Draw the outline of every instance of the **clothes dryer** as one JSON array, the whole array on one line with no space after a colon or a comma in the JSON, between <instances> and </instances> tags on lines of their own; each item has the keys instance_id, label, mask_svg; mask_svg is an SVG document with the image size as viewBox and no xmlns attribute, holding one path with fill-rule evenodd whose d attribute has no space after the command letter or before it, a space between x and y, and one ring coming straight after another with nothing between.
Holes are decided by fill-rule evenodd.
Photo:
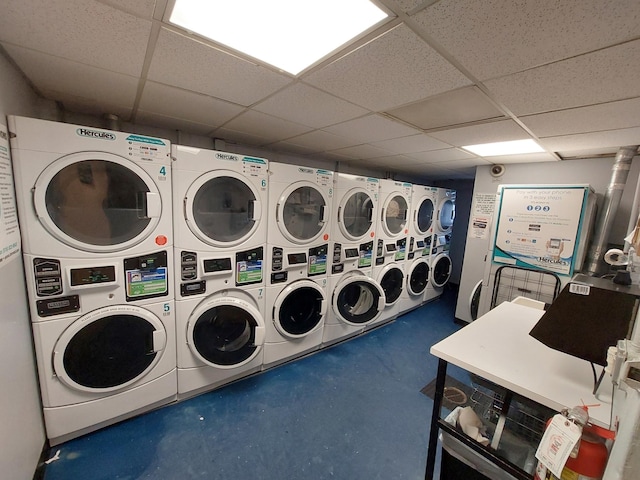
<instances>
[{"instance_id":1,"label":"clothes dryer","mask_svg":"<svg viewBox=\"0 0 640 480\"><path fill-rule=\"evenodd\" d=\"M167 273L172 263L172 249L139 256L122 256L94 259L63 259L25 254L25 268L34 340L46 431L50 444L55 445L176 400L175 319L172 281Z\"/></svg>"},{"instance_id":2,"label":"clothes dryer","mask_svg":"<svg viewBox=\"0 0 640 480\"><path fill-rule=\"evenodd\" d=\"M268 178L268 163L266 159L179 145L172 145L173 165L173 185L175 246L182 249L193 250L206 250L210 252L235 250L240 251L264 245L266 241L267 230Z\"/></svg>"},{"instance_id":3,"label":"clothes dryer","mask_svg":"<svg viewBox=\"0 0 640 480\"><path fill-rule=\"evenodd\" d=\"M449 254L451 239L451 235L455 218L455 204L456 194L455 190L440 188L438 189L437 210L436 219L434 223L433 233L431 245L431 254L430 258L431 272L431 277L425 293L425 302L431 301L441 296L445 285L447 284L450 278L452 269L452 263Z\"/></svg>"},{"instance_id":4,"label":"clothes dryer","mask_svg":"<svg viewBox=\"0 0 640 480\"><path fill-rule=\"evenodd\" d=\"M412 279L400 302L400 312L406 312L419 306L425 301L424 296L427 290L428 282L431 271L430 261L432 236L438 193L438 188L421 185L412 185L412 197L409 226L409 237L407 249L407 262L405 266L407 272L411 271ZM419 293L424 284L423 295Z\"/></svg>"},{"instance_id":5,"label":"clothes dryer","mask_svg":"<svg viewBox=\"0 0 640 480\"><path fill-rule=\"evenodd\" d=\"M217 252L202 250L193 251L176 248L178 277L176 288L176 310L178 399L184 399L217 388L261 370L263 358L263 347L265 335L265 294L263 269L264 259L264 245L241 251L233 250Z\"/></svg>"},{"instance_id":6,"label":"clothes dryer","mask_svg":"<svg viewBox=\"0 0 640 480\"><path fill-rule=\"evenodd\" d=\"M324 170L271 162L270 167L269 205L267 243L268 270L267 283L267 316L264 352L264 368L269 368L317 350L321 347L327 306L327 274L330 224L333 196L333 172Z\"/></svg>"},{"instance_id":7,"label":"clothes dryer","mask_svg":"<svg viewBox=\"0 0 640 480\"><path fill-rule=\"evenodd\" d=\"M172 217L170 144L168 140L121 132L14 116L8 117L19 221L22 227L23 251L28 254L41 255L57 258L95 259L125 252L129 255L145 254L173 244Z\"/></svg>"},{"instance_id":8,"label":"clothes dryer","mask_svg":"<svg viewBox=\"0 0 640 480\"><path fill-rule=\"evenodd\" d=\"M402 298L406 298L404 277L408 243L410 220L410 210L412 194L412 184L388 179L380 179L379 184L380 209L376 228L377 232L376 256L373 276L384 283L385 297L385 309L374 325L395 319L402 310ZM398 285L399 274L403 273L403 281Z\"/></svg>"}]
</instances>

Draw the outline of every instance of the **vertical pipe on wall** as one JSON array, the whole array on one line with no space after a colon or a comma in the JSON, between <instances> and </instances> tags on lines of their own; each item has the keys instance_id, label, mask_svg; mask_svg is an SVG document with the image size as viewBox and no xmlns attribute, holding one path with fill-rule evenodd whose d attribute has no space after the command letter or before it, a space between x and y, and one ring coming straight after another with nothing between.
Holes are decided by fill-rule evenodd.
<instances>
[{"instance_id":1,"label":"vertical pipe on wall","mask_svg":"<svg viewBox=\"0 0 640 480\"><path fill-rule=\"evenodd\" d=\"M587 255L586 271L589 275L594 276L601 274L605 265L603 259L607 246L608 237L619 205L629 172L632 160L638 150L638 145L621 147L618 151L612 170L611 180L605 194L602 212L597 219L593 239Z\"/></svg>"}]
</instances>

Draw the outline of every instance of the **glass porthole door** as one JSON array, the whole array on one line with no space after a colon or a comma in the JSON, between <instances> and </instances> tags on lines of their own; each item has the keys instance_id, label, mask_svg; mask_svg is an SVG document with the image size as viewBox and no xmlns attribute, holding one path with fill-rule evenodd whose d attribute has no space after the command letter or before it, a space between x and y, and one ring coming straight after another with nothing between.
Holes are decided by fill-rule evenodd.
<instances>
[{"instance_id":1,"label":"glass porthole door","mask_svg":"<svg viewBox=\"0 0 640 480\"><path fill-rule=\"evenodd\" d=\"M363 189L354 189L345 196L338 210L338 225L343 235L348 239L356 241L362 239L370 230L372 226L374 215L374 205L373 200L368 192Z\"/></svg>"},{"instance_id":2,"label":"glass porthole door","mask_svg":"<svg viewBox=\"0 0 640 480\"><path fill-rule=\"evenodd\" d=\"M230 171L211 172L200 177L189 187L185 199L185 215L187 224L192 232L202 241L213 246L228 247L236 245L248 239L256 230L261 219L262 207L256 189L240 175Z\"/></svg>"},{"instance_id":3,"label":"glass porthole door","mask_svg":"<svg viewBox=\"0 0 640 480\"><path fill-rule=\"evenodd\" d=\"M453 200L447 198L440 208L439 216L438 220L440 229L442 233L450 233L455 219L455 204Z\"/></svg>"},{"instance_id":4,"label":"glass porthole door","mask_svg":"<svg viewBox=\"0 0 640 480\"><path fill-rule=\"evenodd\" d=\"M403 270L392 264L386 267L380 280L380 284L385 294L385 302L386 306L390 306L396 303L400 297L403 289L404 281L405 280Z\"/></svg>"},{"instance_id":5,"label":"glass porthole door","mask_svg":"<svg viewBox=\"0 0 640 480\"><path fill-rule=\"evenodd\" d=\"M326 312L326 302L324 294L318 285L311 281L301 280L286 287L280 294L274 303L273 314L274 325L280 334L289 338L301 338L311 333L321 326Z\"/></svg>"},{"instance_id":6,"label":"glass porthole door","mask_svg":"<svg viewBox=\"0 0 640 480\"><path fill-rule=\"evenodd\" d=\"M409 208L408 203L405 197L399 194L394 194L387 199L384 204L381 213L381 224L386 234L392 237L400 235L407 225L408 211Z\"/></svg>"},{"instance_id":7,"label":"glass porthole door","mask_svg":"<svg viewBox=\"0 0 640 480\"><path fill-rule=\"evenodd\" d=\"M336 289L332 300L334 311L339 319L350 325L357 326L363 326L376 320L384 309L385 295L381 287L373 280L363 275L354 275L342 281Z\"/></svg>"},{"instance_id":8,"label":"glass porthole door","mask_svg":"<svg viewBox=\"0 0 640 480\"><path fill-rule=\"evenodd\" d=\"M308 182L298 182L285 189L276 206L276 221L281 232L287 239L296 244L306 244L316 239L325 231L327 222L328 201L323 193L314 185Z\"/></svg>"},{"instance_id":9,"label":"glass porthole door","mask_svg":"<svg viewBox=\"0 0 640 480\"><path fill-rule=\"evenodd\" d=\"M415 225L418 232L422 235L424 235L428 233L432 225L434 213L434 209L435 210L433 201L429 198L423 198L416 212Z\"/></svg>"},{"instance_id":10,"label":"glass porthole door","mask_svg":"<svg viewBox=\"0 0 640 480\"><path fill-rule=\"evenodd\" d=\"M167 335L162 323L152 312L132 305L119 305L115 307L105 307L89 313L75 321L58 339L53 355L53 363L56 375L64 383L73 389L88 392L108 392L120 390L143 378L158 362L167 344Z\"/></svg>"},{"instance_id":11,"label":"glass porthole door","mask_svg":"<svg viewBox=\"0 0 640 480\"><path fill-rule=\"evenodd\" d=\"M430 271L429 264L424 260L419 260L413 264L410 270L407 280L407 288L409 293L415 296L423 294L429 280L429 275Z\"/></svg>"},{"instance_id":12,"label":"glass porthole door","mask_svg":"<svg viewBox=\"0 0 640 480\"><path fill-rule=\"evenodd\" d=\"M204 363L219 368L234 368L245 364L252 360L259 353L264 341L264 323L262 317L257 309L247 301L231 297L219 297L196 308L192 314L187 326L187 340L193 353Z\"/></svg>"},{"instance_id":13,"label":"glass porthole door","mask_svg":"<svg viewBox=\"0 0 640 480\"><path fill-rule=\"evenodd\" d=\"M102 152L81 152L65 156L50 164L39 176L34 187L34 208L44 228L56 238L69 246L90 252L113 252L125 250L147 238L157 224L162 211L162 204L158 189L149 175L135 163L116 155Z\"/></svg>"}]
</instances>

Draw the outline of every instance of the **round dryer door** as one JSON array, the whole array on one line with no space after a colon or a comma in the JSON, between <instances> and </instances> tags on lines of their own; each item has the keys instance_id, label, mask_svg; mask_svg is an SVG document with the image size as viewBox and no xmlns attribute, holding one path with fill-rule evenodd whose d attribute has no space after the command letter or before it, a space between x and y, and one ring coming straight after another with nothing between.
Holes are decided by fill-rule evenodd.
<instances>
[{"instance_id":1,"label":"round dryer door","mask_svg":"<svg viewBox=\"0 0 640 480\"><path fill-rule=\"evenodd\" d=\"M431 281L434 287L443 287L449 280L451 273L452 267L452 263L450 257L446 254L441 254L435 257L433 265L433 272Z\"/></svg>"},{"instance_id":2,"label":"round dryer door","mask_svg":"<svg viewBox=\"0 0 640 480\"><path fill-rule=\"evenodd\" d=\"M398 193L388 197L383 206L381 213L381 223L386 234L393 237L401 234L406 226L407 222L408 203L406 198L402 195Z\"/></svg>"},{"instance_id":3,"label":"round dryer door","mask_svg":"<svg viewBox=\"0 0 640 480\"><path fill-rule=\"evenodd\" d=\"M378 278L380 279L380 283L385 295L385 305L390 306L396 303L400 297L403 289L404 281L404 273L401 268L394 264L390 264L385 267Z\"/></svg>"},{"instance_id":4,"label":"round dryer door","mask_svg":"<svg viewBox=\"0 0 640 480\"><path fill-rule=\"evenodd\" d=\"M262 211L262 206L255 188L240 175L230 171L218 171L201 176L189 187L185 199L185 209L186 221L193 234L204 242L213 246L226 247L234 246L248 239L258 227Z\"/></svg>"},{"instance_id":5,"label":"round dryer door","mask_svg":"<svg viewBox=\"0 0 640 480\"><path fill-rule=\"evenodd\" d=\"M306 244L318 238L326 228L328 201L316 185L309 182L297 182L285 189L278 202L276 209L276 221L281 232L287 239L296 244Z\"/></svg>"},{"instance_id":6,"label":"round dryer door","mask_svg":"<svg viewBox=\"0 0 640 480\"><path fill-rule=\"evenodd\" d=\"M189 320L187 328L187 340L192 351L200 360L209 365L220 368L234 368L245 364L252 360L259 352L264 341L264 324L263 319L259 311L247 301L231 297L220 297L203 303L194 310Z\"/></svg>"},{"instance_id":7,"label":"round dryer door","mask_svg":"<svg viewBox=\"0 0 640 480\"><path fill-rule=\"evenodd\" d=\"M301 338L313 332L323 324L326 307L325 295L321 288L314 282L309 280L300 280L288 285L278 296L274 304L273 313L273 321L276 328L281 335L290 338Z\"/></svg>"},{"instance_id":8,"label":"round dryer door","mask_svg":"<svg viewBox=\"0 0 640 480\"><path fill-rule=\"evenodd\" d=\"M415 296L422 295L428 283L430 270L429 265L426 259L422 258L414 262L410 268L407 278L407 289L410 294Z\"/></svg>"},{"instance_id":9,"label":"round dryer door","mask_svg":"<svg viewBox=\"0 0 640 480\"><path fill-rule=\"evenodd\" d=\"M455 202L451 199L446 199L440 208L438 219L438 226L442 234L443 233L450 233L452 229L455 218Z\"/></svg>"},{"instance_id":10,"label":"round dryer door","mask_svg":"<svg viewBox=\"0 0 640 480\"><path fill-rule=\"evenodd\" d=\"M147 238L158 222L162 211L160 194L151 177L135 163L116 155L102 152L81 152L62 157L47 167L36 180L33 196L36 213L46 230L59 240L75 248L90 252L112 252L125 250Z\"/></svg>"},{"instance_id":11,"label":"round dryer door","mask_svg":"<svg viewBox=\"0 0 640 480\"><path fill-rule=\"evenodd\" d=\"M144 377L158 362L167 344L167 336L162 322L151 312L136 306L126 305L116 305L95 310L79 318L66 329L57 341L53 355L53 365L57 377L68 386L77 390L89 392L103 392L116 391L130 385Z\"/></svg>"},{"instance_id":12,"label":"round dryer door","mask_svg":"<svg viewBox=\"0 0 640 480\"><path fill-rule=\"evenodd\" d=\"M345 323L355 326L362 326L374 321L377 319L384 309L385 295L380 285L372 279L363 275L351 275L339 282L333 294L332 305L337 318Z\"/></svg>"},{"instance_id":13,"label":"round dryer door","mask_svg":"<svg viewBox=\"0 0 640 480\"><path fill-rule=\"evenodd\" d=\"M423 235L427 234L431 227L435 210L433 201L429 198L423 198L420 203L415 213L415 225L417 232Z\"/></svg>"},{"instance_id":14,"label":"round dryer door","mask_svg":"<svg viewBox=\"0 0 640 480\"><path fill-rule=\"evenodd\" d=\"M365 189L353 189L344 196L339 206L337 214L339 227L343 235L347 238L353 240L360 240L371 230L374 216L374 204L370 194Z\"/></svg>"}]
</instances>

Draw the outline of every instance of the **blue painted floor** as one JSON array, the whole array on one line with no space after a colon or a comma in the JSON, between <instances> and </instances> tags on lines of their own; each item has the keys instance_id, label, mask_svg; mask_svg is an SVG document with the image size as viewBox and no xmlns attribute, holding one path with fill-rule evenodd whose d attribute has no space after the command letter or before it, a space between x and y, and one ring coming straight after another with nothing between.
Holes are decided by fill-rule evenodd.
<instances>
[{"instance_id":1,"label":"blue painted floor","mask_svg":"<svg viewBox=\"0 0 640 480\"><path fill-rule=\"evenodd\" d=\"M306 479L395 480L424 478L429 424L433 402L419 391L436 376L437 359L429 354L430 346L460 328L454 322L456 292L450 288L440 299L402 316L394 322L349 341L214 391L137 417L52 448L51 457L59 449L60 459L48 464L44 471L44 480L107 479L256 479Z\"/></svg>"}]
</instances>

